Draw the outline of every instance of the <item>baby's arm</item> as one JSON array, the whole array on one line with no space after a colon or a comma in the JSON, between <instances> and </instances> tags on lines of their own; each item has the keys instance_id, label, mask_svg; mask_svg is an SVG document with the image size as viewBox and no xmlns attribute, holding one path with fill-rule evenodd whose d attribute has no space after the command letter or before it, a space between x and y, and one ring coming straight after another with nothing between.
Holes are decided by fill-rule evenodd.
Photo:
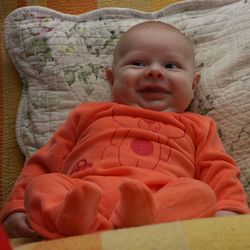
<instances>
[{"instance_id":1,"label":"baby's arm","mask_svg":"<svg viewBox=\"0 0 250 250\"><path fill-rule=\"evenodd\" d=\"M76 140L74 124L73 125L72 119L68 119L57 131L54 136L47 145L43 147L34 154L27 160L19 177L11 193L7 203L3 208L0 214L0 222L2 223L5 230L10 237L29 237L34 236L34 232L30 227L27 222L27 217L25 213L25 207L24 203L25 193L26 188L29 182L37 176L49 173L56 172L60 172L64 162L65 157L69 154L75 144Z\"/></svg>"},{"instance_id":2,"label":"baby's arm","mask_svg":"<svg viewBox=\"0 0 250 250\"><path fill-rule=\"evenodd\" d=\"M222 216L238 214L247 214L249 210L247 203L247 197L239 178L240 174L239 169L234 160L226 153L221 141L218 135L217 130L215 123L211 120L209 124L205 125L201 131L200 135L199 135L196 158L196 176L199 180L203 181L209 185L214 191L216 195L217 199L217 212L216 216ZM202 132L205 133L205 136L202 135Z\"/></svg>"}]
</instances>

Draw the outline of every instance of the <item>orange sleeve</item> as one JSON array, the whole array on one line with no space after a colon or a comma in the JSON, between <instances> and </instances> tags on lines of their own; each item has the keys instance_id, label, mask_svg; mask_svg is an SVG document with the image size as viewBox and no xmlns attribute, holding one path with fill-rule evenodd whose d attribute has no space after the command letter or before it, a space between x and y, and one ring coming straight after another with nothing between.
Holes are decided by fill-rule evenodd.
<instances>
[{"instance_id":1,"label":"orange sleeve","mask_svg":"<svg viewBox=\"0 0 250 250\"><path fill-rule=\"evenodd\" d=\"M249 212L249 209L247 205L247 197L245 193L242 185L239 179L240 173L239 169L234 160L226 153L218 134L215 123L213 120L207 118L208 122L204 123L200 128L198 133L196 135L197 140L196 163L196 168L197 170L196 175L197 179L199 179L210 185L215 192L217 197L217 210L226 210L233 211L245 214Z\"/></svg>"},{"instance_id":2,"label":"orange sleeve","mask_svg":"<svg viewBox=\"0 0 250 250\"><path fill-rule=\"evenodd\" d=\"M39 175L52 172L59 172L63 165L64 159L74 146L76 141L76 137L75 133L76 129L76 116L74 110L69 116L67 120L61 125L55 134L49 142L39 150L35 153L27 160L11 193L6 205L3 208L0 215L0 221L2 221L10 214L14 212L21 211L25 211L24 206L24 195L27 184L34 178Z\"/></svg>"}]
</instances>

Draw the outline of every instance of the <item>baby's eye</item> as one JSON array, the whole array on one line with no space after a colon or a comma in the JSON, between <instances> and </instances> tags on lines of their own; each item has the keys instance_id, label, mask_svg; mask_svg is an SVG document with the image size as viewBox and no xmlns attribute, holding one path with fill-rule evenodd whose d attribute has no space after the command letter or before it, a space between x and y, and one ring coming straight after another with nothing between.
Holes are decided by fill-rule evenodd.
<instances>
[{"instance_id":1,"label":"baby's eye","mask_svg":"<svg viewBox=\"0 0 250 250\"><path fill-rule=\"evenodd\" d=\"M130 63L134 66L136 66L141 67L146 66L146 64L142 62L138 61L137 61Z\"/></svg>"},{"instance_id":2,"label":"baby's eye","mask_svg":"<svg viewBox=\"0 0 250 250\"><path fill-rule=\"evenodd\" d=\"M177 69L178 67L179 66L174 63L167 63L169 64L165 64L165 68L170 69Z\"/></svg>"}]
</instances>

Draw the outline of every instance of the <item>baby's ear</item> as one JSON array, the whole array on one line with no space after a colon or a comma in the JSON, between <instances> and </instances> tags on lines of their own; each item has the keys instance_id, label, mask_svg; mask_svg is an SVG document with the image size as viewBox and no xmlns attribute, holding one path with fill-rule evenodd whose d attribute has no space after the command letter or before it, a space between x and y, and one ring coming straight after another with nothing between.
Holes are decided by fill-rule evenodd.
<instances>
[{"instance_id":1,"label":"baby's ear","mask_svg":"<svg viewBox=\"0 0 250 250\"><path fill-rule=\"evenodd\" d=\"M114 76L113 69L111 68L107 68L106 71L106 77L111 87L113 86L114 82Z\"/></svg>"},{"instance_id":2,"label":"baby's ear","mask_svg":"<svg viewBox=\"0 0 250 250\"><path fill-rule=\"evenodd\" d=\"M196 72L193 80L192 87L193 91L195 91L196 90L200 80L201 76L201 74L197 72Z\"/></svg>"}]
</instances>

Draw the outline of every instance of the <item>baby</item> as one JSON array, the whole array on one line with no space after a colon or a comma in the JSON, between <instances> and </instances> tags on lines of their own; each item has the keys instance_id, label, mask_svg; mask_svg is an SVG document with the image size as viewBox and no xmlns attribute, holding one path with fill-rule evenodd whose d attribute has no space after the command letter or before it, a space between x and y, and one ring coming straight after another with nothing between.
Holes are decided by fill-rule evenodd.
<instances>
[{"instance_id":1,"label":"baby","mask_svg":"<svg viewBox=\"0 0 250 250\"><path fill-rule=\"evenodd\" d=\"M51 140L27 161L8 201L1 214L2 225L11 237L30 237L34 231L44 238L53 239L73 235L77 235L118 228L129 227L196 218L248 213L247 199L239 179L239 170L232 158L226 154L218 135L214 121L207 117L187 112L201 75L195 71L193 48L189 40L177 29L167 24L156 21L148 21L136 25L123 34L115 49L112 68L107 69L107 78L111 86L113 102L81 104L72 111L67 119L60 127Z\"/></svg>"}]
</instances>

